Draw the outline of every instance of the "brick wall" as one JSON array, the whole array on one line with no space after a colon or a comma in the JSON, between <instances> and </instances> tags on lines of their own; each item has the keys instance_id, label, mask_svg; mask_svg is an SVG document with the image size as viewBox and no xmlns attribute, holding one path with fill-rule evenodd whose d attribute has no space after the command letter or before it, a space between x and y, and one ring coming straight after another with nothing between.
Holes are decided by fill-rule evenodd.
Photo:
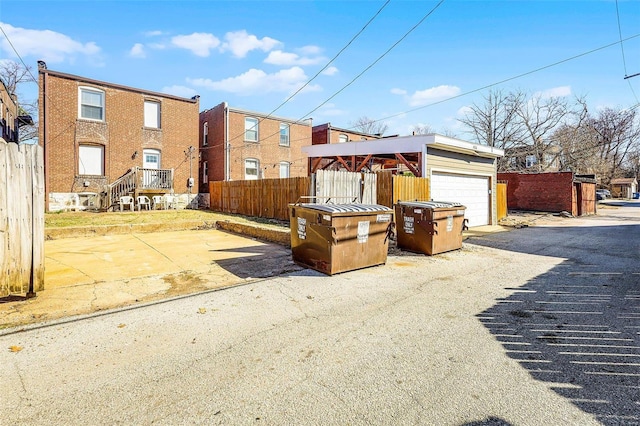
<instances>
[{"instance_id":1,"label":"brick wall","mask_svg":"<svg viewBox=\"0 0 640 426\"><path fill-rule=\"evenodd\" d=\"M555 173L524 174L514 173L497 173L497 179L503 181L507 181L507 204L509 209L555 212L565 211L570 212L574 211L573 204L573 173L569 172L559 172Z\"/></svg>"},{"instance_id":2,"label":"brick wall","mask_svg":"<svg viewBox=\"0 0 640 426\"><path fill-rule=\"evenodd\" d=\"M79 179L78 151L81 144L104 146L104 175L106 182L111 183L135 166L143 167L143 149L160 149L162 169L174 169L174 191L179 194L188 192L187 180L190 174L188 157L184 154L190 146L198 147L198 126L199 103L197 99L185 99L89 79L40 68L40 114L39 143L45 148L45 161L47 192L99 192L103 190L98 183L100 179ZM105 95L104 122L80 119L78 111L79 99L79 87L89 87L103 91ZM160 129L144 128L144 100L152 100L160 103L161 116ZM192 174L195 179L195 188L198 188L198 160L195 154L192 163ZM89 188L78 183L88 181Z\"/></svg>"},{"instance_id":3,"label":"brick wall","mask_svg":"<svg viewBox=\"0 0 640 426\"><path fill-rule=\"evenodd\" d=\"M328 123L313 126L312 135L312 142L314 145L332 143L330 144L340 143L340 135L346 135L349 142L356 142L364 140L374 140L379 139L379 137L371 135L364 134L360 132L347 130L347 129L334 128Z\"/></svg>"},{"instance_id":4,"label":"brick wall","mask_svg":"<svg viewBox=\"0 0 640 426\"><path fill-rule=\"evenodd\" d=\"M289 162L289 177L302 177L308 175L308 157L302 151L302 147L311 144L312 125L305 123L297 123L291 120L275 117L266 117L261 114L229 108L228 127L228 135L225 137L225 102L205 111L200 114L201 161L207 161L210 181L219 181L225 179L225 139L229 141L229 166L230 180L245 180L245 159L257 159L260 164L260 178L280 178L280 162ZM258 142L245 141L245 117L251 117L259 120L258 131ZM289 146L280 146L280 123L289 124ZM206 147L202 145L204 122L208 122L208 143Z\"/></svg>"}]
</instances>

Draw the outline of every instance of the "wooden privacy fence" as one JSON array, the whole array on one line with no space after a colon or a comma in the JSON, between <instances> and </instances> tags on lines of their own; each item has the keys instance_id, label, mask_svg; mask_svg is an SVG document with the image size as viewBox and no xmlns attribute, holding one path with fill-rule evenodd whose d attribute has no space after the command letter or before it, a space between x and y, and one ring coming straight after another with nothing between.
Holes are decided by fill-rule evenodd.
<instances>
[{"instance_id":1,"label":"wooden privacy fence","mask_svg":"<svg viewBox=\"0 0 640 426\"><path fill-rule=\"evenodd\" d=\"M327 170L319 170L315 172L313 179L314 184L310 195L315 197L313 202L318 203L330 203L339 204L352 203L375 204L377 190L376 186L377 176L371 173L352 172Z\"/></svg>"},{"instance_id":2,"label":"wooden privacy fence","mask_svg":"<svg viewBox=\"0 0 640 426\"><path fill-rule=\"evenodd\" d=\"M211 209L216 211L239 214L250 216L283 220L289 220L288 204L297 202L302 196L308 196L311 181L309 177L297 177L295 178L251 180L243 181L218 181L209 183Z\"/></svg>"},{"instance_id":3,"label":"wooden privacy fence","mask_svg":"<svg viewBox=\"0 0 640 426\"><path fill-rule=\"evenodd\" d=\"M289 220L288 205L297 201L321 203L350 203L379 204L391 207L398 201L429 201L429 179L406 176L393 176L391 172L369 173L318 170L312 177L306 177L241 181L218 181L209 183L210 195L210 208L215 211L239 214L256 217Z\"/></svg>"},{"instance_id":4,"label":"wooden privacy fence","mask_svg":"<svg viewBox=\"0 0 640 426\"><path fill-rule=\"evenodd\" d=\"M430 199L429 192L429 179L419 177L395 175L388 171L377 172L377 203L386 206L391 207L399 201L427 201Z\"/></svg>"},{"instance_id":5,"label":"wooden privacy fence","mask_svg":"<svg viewBox=\"0 0 640 426\"><path fill-rule=\"evenodd\" d=\"M497 195L496 193L497 215L497 219L498 221L503 218L507 217L508 213L507 200L507 181L498 181L496 187Z\"/></svg>"},{"instance_id":6,"label":"wooden privacy fence","mask_svg":"<svg viewBox=\"0 0 640 426\"><path fill-rule=\"evenodd\" d=\"M31 295L44 289L44 172L42 148L36 145L18 145L14 143L7 143L0 137L0 297L22 294Z\"/></svg>"}]
</instances>

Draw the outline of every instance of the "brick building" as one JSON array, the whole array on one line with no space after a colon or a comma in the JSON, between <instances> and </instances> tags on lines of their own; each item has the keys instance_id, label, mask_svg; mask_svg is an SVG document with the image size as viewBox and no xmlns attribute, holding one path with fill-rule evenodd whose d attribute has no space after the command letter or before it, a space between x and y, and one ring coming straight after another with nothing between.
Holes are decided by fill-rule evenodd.
<instances>
[{"instance_id":1,"label":"brick building","mask_svg":"<svg viewBox=\"0 0 640 426\"><path fill-rule=\"evenodd\" d=\"M197 161L199 97L188 99L115 84L50 70L40 60L39 65L39 112L40 116L39 143L44 148L45 164L45 197L48 211L68 208L94 206L104 209L115 206L121 195L136 195L171 194L177 196L178 206L184 206L193 202L198 189Z\"/></svg>"},{"instance_id":2,"label":"brick building","mask_svg":"<svg viewBox=\"0 0 640 426\"><path fill-rule=\"evenodd\" d=\"M358 132L354 130L351 130L334 127L329 123L313 126L312 133L312 145L325 144L343 143L347 142L373 140L382 138L382 135L374 135Z\"/></svg>"},{"instance_id":3,"label":"brick building","mask_svg":"<svg viewBox=\"0 0 640 426\"><path fill-rule=\"evenodd\" d=\"M200 192L208 192L208 181L243 180L308 176L307 157L301 150L302 146L310 145L312 132L311 120L302 122L229 107L228 103L224 102L200 113Z\"/></svg>"},{"instance_id":4,"label":"brick building","mask_svg":"<svg viewBox=\"0 0 640 426\"><path fill-rule=\"evenodd\" d=\"M18 142L17 122L18 110L17 98L14 94L9 92L4 82L0 78L0 138L3 138L7 142Z\"/></svg>"},{"instance_id":5,"label":"brick building","mask_svg":"<svg viewBox=\"0 0 640 426\"><path fill-rule=\"evenodd\" d=\"M596 210L596 198L595 194L596 184L596 179L594 175L576 175L571 172L525 173L510 172L510 173L497 173L498 180L507 182L507 205L509 209L554 212L567 212L575 216L595 214Z\"/></svg>"}]
</instances>

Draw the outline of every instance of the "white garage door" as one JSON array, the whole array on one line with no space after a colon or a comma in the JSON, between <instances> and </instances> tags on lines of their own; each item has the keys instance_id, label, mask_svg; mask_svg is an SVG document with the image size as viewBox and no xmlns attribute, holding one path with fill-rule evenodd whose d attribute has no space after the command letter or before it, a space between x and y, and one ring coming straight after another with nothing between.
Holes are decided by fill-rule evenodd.
<instances>
[{"instance_id":1,"label":"white garage door","mask_svg":"<svg viewBox=\"0 0 640 426\"><path fill-rule=\"evenodd\" d=\"M477 226L489 224L489 177L456 175L439 173L433 173L431 179L431 189L430 196L433 201L441 201L458 202L466 206L465 217L468 221L468 226Z\"/></svg>"}]
</instances>

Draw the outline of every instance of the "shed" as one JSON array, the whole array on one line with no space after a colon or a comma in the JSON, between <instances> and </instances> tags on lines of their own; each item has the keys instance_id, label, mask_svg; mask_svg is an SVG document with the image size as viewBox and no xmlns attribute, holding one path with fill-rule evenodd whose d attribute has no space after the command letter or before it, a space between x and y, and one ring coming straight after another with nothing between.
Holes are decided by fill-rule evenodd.
<instances>
[{"instance_id":1,"label":"shed","mask_svg":"<svg viewBox=\"0 0 640 426\"><path fill-rule=\"evenodd\" d=\"M498 179L507 182L507 205L509 209L554 212L568 211L574 216L596 214L596 198L595 194L596 180L594 175L575 175L571 172L535 173L522 173L512 172L510 173L498 173Z\"/></svg>"},{"instance_id":2,"label":"shed","mask_svg":"<svg viewBox=\"0 0 640 426\"><path fill-rule=\"evenodd\" d=\"M349 171L373 170L375 166L382 168L403 166L416 176L429 178L429 193L432 200L462 203L466 208L466 216L470 226L497 224L496 191L496 175L497 159L504 154L502 150L436 134L384 138L367 141L317 145L303 147L303 151L309 156L309 170L312 174L318 169L338 166Z\"/></svg>"},{"instance_id":3,"label":"shed","mask_svg":"<svg viewBox=\"0 0 640 426\"><path fill-rule=\"evenodd\" d=\"M613 197L618 198L625 198L629 199L633 198L634 193L638 192L638 183L636 178L617 178L611 180L611 192Z\"/></svg>"}]
</instances>

